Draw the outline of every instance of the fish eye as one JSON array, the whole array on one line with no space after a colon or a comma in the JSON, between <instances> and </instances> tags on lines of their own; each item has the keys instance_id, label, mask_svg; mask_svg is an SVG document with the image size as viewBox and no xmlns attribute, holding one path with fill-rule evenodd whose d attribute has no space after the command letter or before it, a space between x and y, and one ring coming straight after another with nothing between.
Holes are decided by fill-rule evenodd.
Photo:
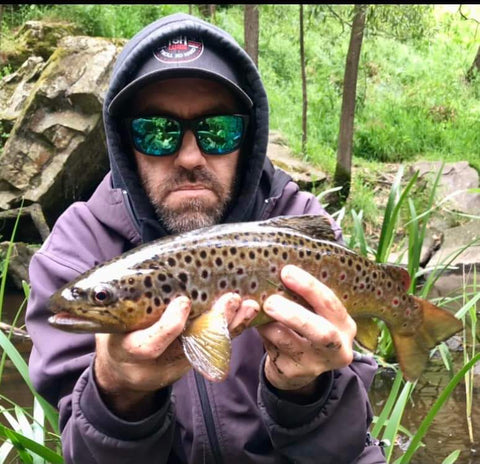
<instances>
[{"instance_id":1,"label":"fish eye","mask_svg":"<svg viewBox=\"0 0 480 464\"><path fill-rule=\"evenodd\" d=\"M113 300L114 295L110 288L109 288L105 286L98 286L93 289L93 293L92 295L94 302L98 304L105 305L111 303Z\"/></svg>"}]
</instances>

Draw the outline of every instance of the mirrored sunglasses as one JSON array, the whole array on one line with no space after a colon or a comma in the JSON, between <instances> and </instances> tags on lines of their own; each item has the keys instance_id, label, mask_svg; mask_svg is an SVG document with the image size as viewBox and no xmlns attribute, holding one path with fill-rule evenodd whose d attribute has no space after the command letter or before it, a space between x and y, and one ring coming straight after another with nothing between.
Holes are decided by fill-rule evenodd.
<instances>
[{"instance_id":1,"label":"mirrored sunglasses","mask_svg":"<svg viewBox=\"0 0 480 464\"><path fill-rule=\"evenodd\" d=\"M230 114L226 115L208 115L193 119L186 120L168 116L147 116L128 119L133 144L136 150L146 155L153 156L168 156L174 154L180 149L185 131L190 129L194 134L197 142L202 152L211 155L222 155L230 153L240 148L245 135L249 117L241 114Z\"/></svg>"}]
</instances>

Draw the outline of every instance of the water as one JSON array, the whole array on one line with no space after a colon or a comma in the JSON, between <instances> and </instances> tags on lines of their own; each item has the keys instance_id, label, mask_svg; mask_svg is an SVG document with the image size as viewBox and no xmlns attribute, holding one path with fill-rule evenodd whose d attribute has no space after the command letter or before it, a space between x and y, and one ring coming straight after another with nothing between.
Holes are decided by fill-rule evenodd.
<instances>
[{"instance_id":1,"label":"water","mask_svg":"<svg viewBox=\"0 0 480 464\"><path fill-rule=\"evenodd\" d=\"M448 455L456 450L462 451L456 464L480 464L480 403L475 401L480 389L480 380L477 376L477 386L474 390L472 414L473 432L474 443L470 443L466 411L466 395L464 382L459 383L450 397L440 410L430 426L422 441L425 446L417 451L412 459L410 464L441 464ZM441 359L432 359L424 374L418 381L402 420L402 426L414 434L450 379ZM391 372L380 371L375 378L370 394L371 403L376 415L380 413L387 398L393 381L393 376ZM399 458L408 446L408 436L401 436L398 441L394 456ZM461 352L455 356L455 373L461 366Z\"/></svg>"},{"instance_id":2,"label":"water","mask_svg":"<svg viewBox=\"0 0 480 464\"><path fill-rule=\"evenodd\" d=\"M470 443L466 415L466 403L465 388L463 383L459 384L448 401L440 411L423 440L425 447L417 451L410 464L441 464L448 455L457 449L462 451L456 464L480 464L480 402L476 402L480 389L480 379L478 379L474 394L472 417L475 443ZM431 361L425 373L419 380L411 401L406 410L402 423L404 427L414 433L449 380L448 376L440 359ZM11 363L7 363L0 385L0 394L15 402L25 408L32 408L32 396L21 377ZM376 376L370 392L370 397L375 414L379 415L387 398L393 381L393 377L390 372L381 370ZM17 293L7 295L4 305L3 321L8 323L12 322L19 307L23 300L22 294ZM396 447L394 457L399 457L408 444L406 437L401 437ZM17 343L18 347L21 351L24 359L28 360L30 345L26 343ZM461 364L461 352L456 361L456 370ZM5 401L0 399L0 405L7 405Z\"/></svg>"}]
</instances>

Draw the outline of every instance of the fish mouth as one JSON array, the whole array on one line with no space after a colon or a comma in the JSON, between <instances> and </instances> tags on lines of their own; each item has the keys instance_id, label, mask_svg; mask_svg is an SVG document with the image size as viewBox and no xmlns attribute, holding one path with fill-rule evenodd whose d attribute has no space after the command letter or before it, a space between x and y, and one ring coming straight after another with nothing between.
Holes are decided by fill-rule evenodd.
<instances>
[{"instance_id":1,"label":"fish mouth","mask_svg":"<svg viewBox=\"0 0 480 464\"><path fill-rule=\"evenodd\" d=\"M48 320L49 324L57 328L65 331L83 333L101 332L105 330L105 325L93 320L72 314L65 311L61 311L49 317Z\"/></svg>"}]
</instances>

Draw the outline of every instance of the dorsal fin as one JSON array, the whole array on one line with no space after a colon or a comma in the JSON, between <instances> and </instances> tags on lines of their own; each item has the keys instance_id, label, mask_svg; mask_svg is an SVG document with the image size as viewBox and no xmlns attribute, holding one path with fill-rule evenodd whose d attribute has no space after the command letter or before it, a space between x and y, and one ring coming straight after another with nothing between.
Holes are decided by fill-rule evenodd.
<instances>
[{"instance_id":1,"label":"dorsal fin","mask_svg":"<svg viewBox=\"0 0 480 464\"><path fill-rule=\"evenodd\" d=\"M395 281L400 282L403 286L404 290L407 291L410 287L411 281L411 277L406 269L398 265L392 264L384 264L383 267L392 278Z\"/></svg>"},{"instance_id":2,"label":"dorsal fin","mask_svg":"<svg viewBox=\"0 0 480 464\"><path fill-rule=\"evenodd\" d=\"M289 228L300 232L317 239L335 241L335 234L330 221L326 216L318 215L298 215L294 216L281 216L269 219L260 223L262 225L276 227Z\"/></svg>"}]
</instances>

